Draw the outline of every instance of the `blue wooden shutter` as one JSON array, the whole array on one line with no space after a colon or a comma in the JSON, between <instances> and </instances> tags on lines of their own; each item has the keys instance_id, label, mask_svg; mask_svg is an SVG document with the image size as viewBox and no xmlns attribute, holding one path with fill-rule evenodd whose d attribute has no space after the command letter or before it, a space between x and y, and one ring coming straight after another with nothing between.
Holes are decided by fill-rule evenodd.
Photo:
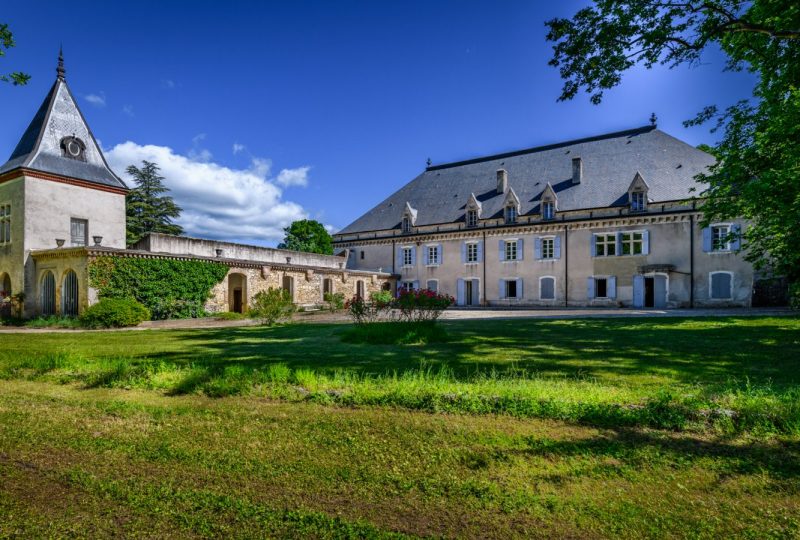
<instances>
[{"instance_id":1,"label":"blue wooden shutter","mask_svg":"<svg viewBox=\"0 0 800 540\"><path fill-rule=\"evenodd\" d=\"M622 255L622 234L623 233L619 232L616 235L616 240L615 245L616 243L615 252L616 256L618 256Z\"/></svg>"},{"instance_id":2,"label":"blue wooden shutter","mask_svg":"<svg viewBox=\"0 0 800 540\"><path fill-rule=\"evenodd\" d=\"M542 259L542 241L541 237L535 237L534 242L534 256L536 260Z\"/></svg>"},{"instance_id":3,"label":"blue wooden shutter","mask_svg":"<svg viewBox=\"0 0 800 540\"><path fill-rule=\"evenodd\" d=\"M648 255L649 253L650 248L649 235L649 231L644 231L643 233L642 254L644 255Z\"/></svg>"},{"instance_id":4,"label":"blue wooden shutter","mask_svg":"<svg viewBox=\"0 0 800 540\"><path fill-rule=\"evenodd\" d=\"M499 279L498 284L498 298L501 299L507 298L505 283L505 279Z\"/></svg>"},{"instance_id":5,"label":"blue wooden shutter","mask_svg":"<svg viewBox=\"0 0 800 540\"><path fill-rule=\"evenodd\" d=\"M704 252L711 252L713 248L712 239L712 232L710 227L702 228L702 247Z\"/></svg>"},{"instance_id":6,"label":"blue wooden shutter","mask_svg":"<svg viewBox=\"0 0 800 540\"><path fill-rule=\"evenodd\" d=\"M591 252L590 256L595 258L596 254L596 235L592 233L591 238Z\"/></svg>"},{"instance_id":7,"label":"blue wooden shutter","mask_svg":"<svg viewBox=\"0 0 800 540\"><path fill-rule=\"evenodd\" d=\"M482 240L478 242L477 253L479 263L484 261L483 256L483 242Z\"/></svg>"},{"instance_id":8,"label":"blue wooden shutter","mask_svg":"<svg viewBox=\"0 0 800 540\"><path fill-rule=\"evenodd\" d=\"M442 244L437 244L437 250L438 260L435 262L438 264L443 264L443 249Z\"/></svg>"},{"instance_id":9,"label":"blue wooden shutter","mask_svg":"<svg viewBox=\"0 0 800 540\"><path fill-rule=\"evenodd\" d=\"M423 249L423 260L425 265L426 265L430 264L429 253L430 249L429 246L424 246Z\"/></svg>"},{"instance_id":10,"label":"blue wooden shutter","mask_svg":"<svg viewBox=\"0 0 800 540\"><path fill-rule=\"evenodd\" d=\"M466 263L467 261L466 257L467 255L467 246L466 242L462 242L461 247L461 259L462 263Z\"/></svg>"},{"instance_id":11,"label":"blue wooden shutter","mask_svg":"<svg viewBox=\"0 0 800 540\"><path fill-rule=\"evenodd\" d=\"M465 299L465 289L464 280L459 278L457 281L457 305L464 305Z\"/></svg>"},{"instance_id":12,"label":"blue wooden shutter","mask_svg":"<svg viewBox=\"0 0 800 540\"><path fill-rule=\"evenodd\" d=\"M587 280L587 298L590 299L594 299L595 297L595 281L593 277L589 277Z\"/></svg>"},{"instance_id":13,"label":"blue wooden shutter","mask_svg":"<svg viewBox=\"0 0 800 540\"><path fill-rule=\"evenodd\" d=\"M521 237L517 242L517 260L523 260L524 258L524 241Z\"/></svg>"},{"instance_id":14,"label":"blue wooden shutter","mask_svg":"<svg viewBox=\"0 0 800 540\"><path fill-rule=\"evenodd\" d=\"M516 279L517 294L516 298L520 299L524 298L522 286L523 288L523 280L520 278Z\"/></svg>"},{"instance_id":15,"label":"blue wooden shutter","mask_svg":"<svg viewBox=\"0 0 800 540\"><path fill-rule=\"evenodd\" d=\"M415 290L419 290L420 286L419 283L421 282L417 281L413 281L412 284L412 288Z\"/></svg>"},{"instance_id":16,"label":"blue wooden shutter","mask_svg":"<svg viewBox=\"0 0 800 540\"><path fill-rule=\"evenodd\" d=\"M732 224L731 231L733 236L731 242L731 249L736 251L741 249L741 228L739 224Z\"/></svg>"},{"instance_id":17,"label":"blue wooden shutter","mask_svg":"<svg viewBox=\"0 0 800 540\"><path fill-rule=\"evenodd\" d=\"M411 249L411 262L412 266L416 266L416 248L417 247L413 246L409 249Z\"/></svg>"},{"instance_id":18,"label":"blue wooden shutter","mask_svg":"<svg viewBox=\"0 0 800 540\"><path fill-rule=\"evenodd\" d=\"M637 308L644 307L644 276L639 274L633 277L633 306Z\"/></svg>"},{"instance_id":19,"label":"blue wooden shutter","mask_svg":"<svg viewBox=\"0 0 800 540\"><path fill-rule=\"evenodd\" d=\"M499 240L499 248L498 246L499 252L499 259L500 261L504 261L506 260L505 253L505 241L503 240Z\"/></svg>"},{"instance_id":20,"label":"blue wooden shutter","mask_svg":"<svg viewBox=\"0 0 800 540\"><path fill-rule=\"evenodd\" d=\"M616 276L612 276L607 279L607 295L609 298L616 299Z\"/></svg>"},{"instance_id":21,"label":"blue wooden shutter","mask_svg":"<svg viewBox=\"0 0 800 540\"><path fill-rule=\"evenodd\" d=\"M560 236L556 236L554 239L554 258L556 259L560 259L561 255L561 243Z\"/></svg>"},{"instance_id":22,"label":"blue wooden shutter","mask_svg":"<svg viewBox=\"0 0 800 540\"><path fill-rule=\"evenodd\" d=\"M396 261L396 265L395 272L397 272L397 268L401 268L404 264L403 257L402 258L403 252L402 248L398 247L397 250L395 261Z\"/></svg>"}]
</instances>

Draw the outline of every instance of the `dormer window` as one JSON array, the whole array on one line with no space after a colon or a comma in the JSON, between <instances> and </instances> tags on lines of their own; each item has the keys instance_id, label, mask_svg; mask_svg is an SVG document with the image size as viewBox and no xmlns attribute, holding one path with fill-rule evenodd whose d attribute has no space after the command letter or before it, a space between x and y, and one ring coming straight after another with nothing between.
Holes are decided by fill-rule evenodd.
<instances>
[{"instance_id":1,"label":"dormer window","mask_svg":"<svg viewBox=\"0 0 800 540\"><path fill-rule=\"evenodd\" d=\"M478 221L478 214L477 210L473 209L468 209L466 216L466 223L467 227L477 227Z\"/></svg>"},{"instance_id":2,"label":"dormer window","mask_svg":"<svg viewBox=\"0 0 800 540\"><path fill-rule=\"evenodd\" d=\"M547 220L551 220L555 218L555 203L552 201L544 201L542 204L542 219Z\"/></svg>"},{"instance_id":3,"label":"dormer window","mask_svg":"<svg viewBox=\"0 0 800 540\"><path fill-rule=\"evenodd\" d=\"M404 216L402 220L401 229L403 233L410 233L411 231L411 221L409 217L408 216Z\"/></svg>"},{"instance_id":4,"label":"dormer window","mask_svg":"<svg viewBox=\"0 0 800 540\"><path fill-rule=\"evenodd\" d=\"M642 191L636 191L631 193L630 205L631 211L644 211L646 208L646 202L645 193Z\"/></svg>"},{"instance_id":5,"label":"dormer window","mask_svg":"<svg viewBox=\"0 0 800 540\"><path fill-rule=\"evenodd\" d=\"M70 136L72 137L66 137L62 139L60 145L62 152L62 156L67 158L81 161L85 161L85 144L78 138Z\"/></svg>"},{"instance_id":6,"label":"dormer window","mask_svg":"<svg viewBox=\"0 0 800 540\"><path fill-rule=\"evenodd\" d=\"M515 205L510 204L505 207L505 224L514 224L517 220L517 209Z\"/></svg>"}]
</instances>

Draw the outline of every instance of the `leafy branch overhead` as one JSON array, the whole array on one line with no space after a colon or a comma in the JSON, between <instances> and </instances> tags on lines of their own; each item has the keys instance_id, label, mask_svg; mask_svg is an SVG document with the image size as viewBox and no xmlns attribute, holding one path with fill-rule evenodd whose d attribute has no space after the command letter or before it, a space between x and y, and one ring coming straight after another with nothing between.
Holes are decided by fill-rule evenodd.
<instances>
[{"instance_id":1,"label":"leafy branch overhead","mask_svg":"<svg viewBox=\"0 0 800 540\"><path fill-rule=\"evenodd\" d=\"M12 32L9 29L7 24L0 23L0 57L6 56L6 50L10 49L16 45ZM26 85L30 78L30 75L20 72L11 72L13 73L4 74L0 73L0 82L10 82L14 85Z\"/></svg>"},{"instance_id":2,"label":"leafy branch overhead","mask_svg":"<svg viewBox=\"0 0 800 540\"><path fill-rule=\"evenodd\" d=\"M757 77L751 96L723 107L711 103L685 124L689 126L712 122L712 132L721 132L721 138L711 151L718 161L708 172L699 176L698 181L705 186L698 195L703 199L704 225L716 220L747 219L743 244L747 258L758 268L787 276L800 294L800 204L800 156L800 4L796 0L710 1L595 0L591 6L580 10L570 19L549 20L547 39L554 43L551 65L559 68L564 83L559 100L570 100L583 90L596 105L602 101L604 92L620 84L624 72L638 64L650 68L658 64L672 67L697 64L709 48L718 46L727 57L725 70L747 70Z\"/></svg>"}]
</instances>

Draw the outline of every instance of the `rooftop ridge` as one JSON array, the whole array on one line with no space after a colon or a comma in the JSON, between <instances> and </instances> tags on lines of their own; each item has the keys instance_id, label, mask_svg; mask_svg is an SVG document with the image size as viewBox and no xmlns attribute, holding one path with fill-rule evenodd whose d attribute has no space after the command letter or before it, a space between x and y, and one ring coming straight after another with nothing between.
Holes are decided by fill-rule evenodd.
<instances>
[{"instance_id":1,"label":"rooftop ridge","mask_svg":"<svg viewBox=\"0 0 800 540\"><path fill-rule=\"evenodd\" d=\"M426 167L425 171L434 171L506 158L559 148L572 145L625 136L636 135L649 132L657 128L655 124L640 127L572 140L513 151L446 163L434 165Z\"/></svg>"}]
</instances>

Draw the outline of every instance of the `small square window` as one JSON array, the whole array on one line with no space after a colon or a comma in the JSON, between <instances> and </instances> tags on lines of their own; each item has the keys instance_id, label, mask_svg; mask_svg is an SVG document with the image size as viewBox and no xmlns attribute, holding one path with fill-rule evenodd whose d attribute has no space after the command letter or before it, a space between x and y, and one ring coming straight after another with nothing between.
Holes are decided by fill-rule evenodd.
<instances>
[{"instance_id":1,"label":"small square window","mask_svg":"<svg viewBox=\"0 0 800 540\"><path fill-rule=\"evenodd\" d=\"M478 243L467 243L466 246L466 263L474 263L478 262Z\"/></svg>"},{"instance_id":2,"label":"small square window","mask_svg":"<svg viewBox=\"0 0 800 540\"><path fill-rule=\"evenodd\" d=\"M554 238L543 238L541 241L541 247L542 251L541 255L543 259L550 259L554 258Z\"/></svg>"},{"instance_id":3,"label":"small square window","mask_svg":"<svg viewBox=\"0 0 800 540\"><path fill-rule=\"evenodd\" d=\"M597 234L595 237L595 256L612 256L616 255L616 234Z\"/></svg>"},{"instance_id":4,"label":"small square window","mask_svg":"<svg viewBox=\"0 0 800 540\"><path fill-rule=\"evenodd\" d=\"M518 252L518 242L515 240L511 241L505 241L505 260L510 261L517 260Z\"/></svg>"}]
</instances>

